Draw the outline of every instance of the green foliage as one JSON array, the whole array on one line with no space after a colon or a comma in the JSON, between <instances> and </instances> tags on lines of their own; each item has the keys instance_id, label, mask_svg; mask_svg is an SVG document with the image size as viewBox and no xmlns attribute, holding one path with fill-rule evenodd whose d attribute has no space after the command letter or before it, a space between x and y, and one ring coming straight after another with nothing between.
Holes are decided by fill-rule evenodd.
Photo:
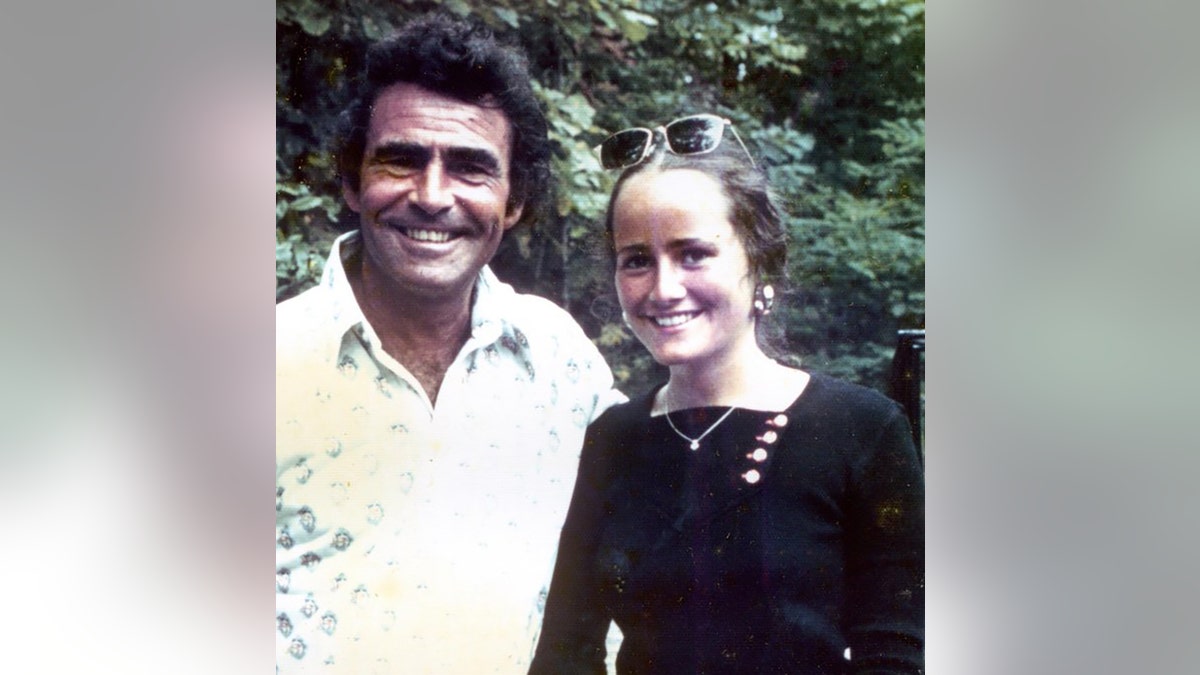
<instances>
[{"instance_id":1,"label":"green foliage","mask_svg":"<svg viewBox=\"0 0 1200 675\"><path fill-rule=\"evenodd\" d=\"M535 226L510 231L492 265L500 276L521 290L549 297L568 309L593 336L626 391L639 392L664 374L621 323L601 223L614 176L600 170L591 149L611 131L667 121L689 112L710 111L728 116L768 174L789 211L791 289L771 317L786 338L786 346L810 367L883 389L897 328L924 326L924 4L919 0L741 0L717 3L679 0L455 0L376 3L365 0L281 0L277 5L277 298L287 298L314 282L336 231L354 226L353 213L339 207L340 189L325 142L346 99L346 76L358 70L367 44L414 15L434 8L475 17L527 51L550 126L555 180L549 213Z\"/></svg>"},{"instance_id":2,"label":"green foliage","mask_svg":"<svg viewBox=\"0 0 1200 675\"><path fill-rule=\"evenodd\" d=\"M307 185L282 179L277 173L276 192L276 226L277 301L290 297L316 283L320 277L325 256L332 236L321 236L321 230L314 226L315 218L323 218L325 223L334 221L340 210L340 204L328 195L314 195Z\"/></svg>"}]
</instances>

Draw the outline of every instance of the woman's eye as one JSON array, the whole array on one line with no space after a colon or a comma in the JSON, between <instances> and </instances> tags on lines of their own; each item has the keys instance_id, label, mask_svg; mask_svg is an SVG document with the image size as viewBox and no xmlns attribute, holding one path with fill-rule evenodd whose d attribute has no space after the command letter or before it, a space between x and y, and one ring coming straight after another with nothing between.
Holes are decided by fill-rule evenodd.
<instances>
[{"instance_id":1,"label":"woman's eye","mask_svg":"<svg viewBox=\"0 0 1200 675\"><path fill-rule=\"evenodd\" d=\"M643 269L649 266L649 260L648 256L640 255L630 255L621 260L620 267L624 270L634 270Z\"/></svg>"},{"instance_id":2,"label":"woman's eye","mask_svg":"<svg viewBox=\"0 0 1200 675\"><path fill-rule=\"evenodd\" d=\"M689 250L684 250L681 254L681 259L684 264L693 265L698 264L711 257L712 253L706 250L698 249L691 249Z\"/></svg>"}]
</instances>

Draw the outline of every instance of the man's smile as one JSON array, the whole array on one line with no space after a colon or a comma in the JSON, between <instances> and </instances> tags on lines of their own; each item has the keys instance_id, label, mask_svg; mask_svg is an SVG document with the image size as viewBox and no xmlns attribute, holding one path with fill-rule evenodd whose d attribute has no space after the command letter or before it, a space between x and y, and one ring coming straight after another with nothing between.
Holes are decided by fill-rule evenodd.
<instances>
[{"instance_id":1,"label":"man's smile","mask_svg":"<svg viewBox=\"0 0 1200 675\"><path fill-rule=\"evenodd\" d=\"M410 228L398 228L401 233L408 237L417 241L435 243L444 243L462 236L444 231Z\"/></svg>"}]
</instances>

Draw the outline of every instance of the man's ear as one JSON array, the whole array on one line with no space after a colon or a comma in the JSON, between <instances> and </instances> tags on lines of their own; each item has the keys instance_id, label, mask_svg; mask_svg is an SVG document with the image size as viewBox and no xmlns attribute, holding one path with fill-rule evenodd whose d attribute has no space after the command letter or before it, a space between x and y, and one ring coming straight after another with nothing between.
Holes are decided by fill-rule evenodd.
<instances>
[{"instance_id":1,"label":"man's ear","mask_svg":"<svg viewBox=\"0 0 1200 675\"><path fill-rule=\"evenodd\" d=\"M342 191L343 197L346 203L353 212L358 213L360 212L360 204L358 192L352 188L348 180L342 179Z\"/></svg>"},{"instance_id":2,"label":"man's ear","mask_svg":"<svg viewBox=\"0 0 1200 675\"><path fill-rule=\"evenodd\" d=\"M508 203L506 213L502 221L504 230L511 229L520 219L523 212L524 201Z\"/></svg>"}]
</instances>

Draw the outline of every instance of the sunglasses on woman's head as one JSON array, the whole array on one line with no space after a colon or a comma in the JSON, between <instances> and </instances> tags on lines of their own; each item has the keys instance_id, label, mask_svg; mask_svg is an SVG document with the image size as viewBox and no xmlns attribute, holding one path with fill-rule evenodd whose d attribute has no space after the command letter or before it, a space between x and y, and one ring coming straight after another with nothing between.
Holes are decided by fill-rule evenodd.
<instances>
[{"instance_id":1,"label":"sunglasses on woman's head","mask_svg":"<svg viewBox=\"0 0 1200 675\"><path fill-rule=\"evenodd\" d=\"M754 167L754 160L729 120L713 114L698 114L677 119L659 128L663 133L667 150L677 155L694 155L712 152L720 145L726 126L730 129ZM647 128L631 128L617 132L606 139L596 148L603 169L622 169L645 161L650 155L655 143L655 131Z\"/></svg>"}]
</instances>

